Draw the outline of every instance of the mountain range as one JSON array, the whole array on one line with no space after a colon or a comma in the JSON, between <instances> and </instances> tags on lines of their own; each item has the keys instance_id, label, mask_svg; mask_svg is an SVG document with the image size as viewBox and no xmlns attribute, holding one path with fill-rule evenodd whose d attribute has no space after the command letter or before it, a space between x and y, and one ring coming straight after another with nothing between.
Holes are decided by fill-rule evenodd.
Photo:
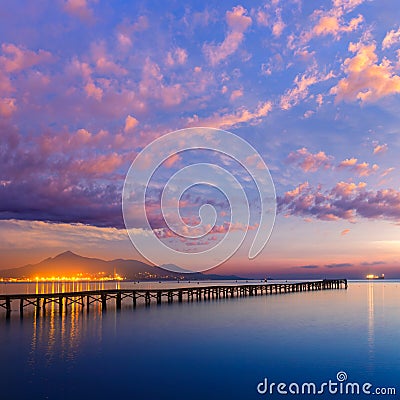
<instances>
[{"instance_id":1,"label":"mountain range","mask_svg":"<svg viewBox=\"0 0 400 400\"><path fill-rule=\"evenodd\" d=\"M53 276L76 276L81 273L84 276L97 276L100 274L106 276L113 276L116 274L128 280L204 280L210 279L215 280L238 280L243 278L232 275L223 275L196 273L189 273L179 267L172 264L165 265L169 270L156 266L152 266L143 262L136 260L117 259L109 261L81 256L70 251L66 251L54 257L50 257L35 264L28 264L21 267L3 270L0 270L0 278L24 278L35 279L35 277L50 278ZM173 270L177 272L169 271Z\"/></svg>"}]
</instances>

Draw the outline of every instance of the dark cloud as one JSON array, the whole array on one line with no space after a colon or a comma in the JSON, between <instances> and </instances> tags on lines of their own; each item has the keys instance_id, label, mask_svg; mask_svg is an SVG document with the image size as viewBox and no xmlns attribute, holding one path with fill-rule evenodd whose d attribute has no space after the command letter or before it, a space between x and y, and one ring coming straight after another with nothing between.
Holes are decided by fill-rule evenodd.
<instances>
[{"instance_id":1,"label":"dark cloud","mask_svg":"<svg viewBox=\"0 0 400 400\"><path fill-rule=\"evenodd\" d=\"M0 219L9 219L40 220L44 221L88 224L97 226L123 228L123 224L119 190L113 184L104 186L93 184L86 187L72 187L67 192L61 183L49 180L12 183L4 187L0 186Z\"/></svg>"},{"instance_id":2,"label":"dark cloud","mask_svg":"<svg viewBox=\"0 0 400 400\"><path fill-rule=\"evenodd\" d=\"M121 208L121 193L123 181L123 174L118 175L116 170L120 164L114 162L115 157L112 152L109 159L107 152L91 155L85 154L85 150L64 147L64 151L55 152L47 151L42 147L41 142L43 135L28 138L20 136L15 128L0 123L0 132L3 139L0 145L0 219L40 220L45 221L71 223L81 223L104 227L112 227L123 228L123 222Z\"/></svg>"},{"instance_id":3,"label":"dark cloud","mask_svg":"<svg viewBox=\"0 0 400 400\"><path fill-rule=\"evenodd\" d=\"M354 265L350 263L334 263L332 264L326 264L325 267L328 268L332 269L337 268L344 268L351 267Z\"/></svg>"},{"instance_id":4,"label":"dark cloud","mask_svg":"<svg viewBox=\"0 0 400 400\"><path fill-rule=\"evenodd\" d=\"M302 265L304 266L299 266L296 268L309 269L317 269L320 267L317 265Z\"/></svg>"},{"instance_id":5,"label":"dark cloud","mask_svg":"<svg viewBox=\"0 0 400 400\"><path fill-rule=\"evenodd\" d=\"M382 265L387 263L383 261L373 261L371 262L364 262L360 264L363 266L367 266Z\"/></svg>"}]
</instances>

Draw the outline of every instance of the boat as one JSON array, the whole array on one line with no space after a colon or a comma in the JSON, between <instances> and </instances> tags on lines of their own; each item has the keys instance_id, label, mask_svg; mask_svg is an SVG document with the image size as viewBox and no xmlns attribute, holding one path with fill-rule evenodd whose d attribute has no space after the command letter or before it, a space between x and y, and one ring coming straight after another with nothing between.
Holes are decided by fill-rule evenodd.
<instances>
[{"instance_id":1,"label":"boat","mask_svg":"<svg viewBox=\"0 0 400 400\"><path fill-rule=\"evenodd\" d=\"M367 274L365 278L369 280L384 279L384 274L381 274L380 276L372 274Z\"/></svg>"}]
</instances>

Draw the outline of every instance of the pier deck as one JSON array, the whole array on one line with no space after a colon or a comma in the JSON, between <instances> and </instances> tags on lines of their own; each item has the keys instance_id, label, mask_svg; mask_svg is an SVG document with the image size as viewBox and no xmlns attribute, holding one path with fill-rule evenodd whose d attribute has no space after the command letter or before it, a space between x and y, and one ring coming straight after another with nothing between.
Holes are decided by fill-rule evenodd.
<instances>
[{"instance_id":1,"label":"pier deck","mask_svg":"<svg viewBox=\"0 0 400 400\"><path fill-rule=\"evenodd\" d=\"M117 310L121 309L123 300L131 302L133 309L140 302L149 305L153 302L160 305L163 301L170 303L176 301L180 302L187 301L199 301L203 300L279 294L288 293L347 288L347 279L334 279L305 282L289 283L271 283L224 285L151 289L113 289L41 294L20 294L0 295L0 307L6 310L6 318L10 318L11 312L18 310L21 318L23 317L24 309L29 306L36 308L36 315L46 314L46 304L53 303L58 305L59 312L67 311L70 305L75 304L89 311L92 303L100 303L102 311L106 311L108 302L114 302ZM14 309L15 303L19 304L16 310Z\"/></svg>"}]
</instances>

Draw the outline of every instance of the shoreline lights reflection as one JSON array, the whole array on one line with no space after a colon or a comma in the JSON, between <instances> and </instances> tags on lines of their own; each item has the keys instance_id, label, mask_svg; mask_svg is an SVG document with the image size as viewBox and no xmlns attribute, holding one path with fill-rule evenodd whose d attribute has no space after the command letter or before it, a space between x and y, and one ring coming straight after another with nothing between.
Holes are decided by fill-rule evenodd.
<instances>
[{"instance_id":1,"label":"shoreline lights reflection","mask_svg":"<svg viewBox=\"0 0 400 400\"><path fill-rule=\"evenodd\" d=\"M97 275L98 276L78 274L74 276L56 276L54 275L43 277L36 276L35 278L0 278L0 282L11 283L19 283L42 282L86 282L109 281L122 281L126 279L125 277L122 277L118 274L104 276L102 272Z\"/></svg>"}]
</instances>

